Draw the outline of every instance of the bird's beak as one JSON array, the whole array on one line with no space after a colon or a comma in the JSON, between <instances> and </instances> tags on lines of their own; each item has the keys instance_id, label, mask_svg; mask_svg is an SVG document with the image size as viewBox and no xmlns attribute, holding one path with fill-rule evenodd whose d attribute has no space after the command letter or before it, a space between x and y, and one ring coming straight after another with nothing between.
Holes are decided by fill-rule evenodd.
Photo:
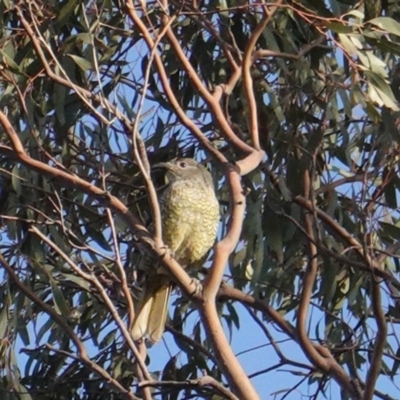
<instances>
[{"instance_id":1,"label":"bird's beak","mask_svg":"<svg viewBox=\"0 0 400 400\"><path fill-rule=\"evenodd\" d=\"M170 167L169 163L163 162L155 164L150 168L153 170L170 169Z\"/></svg>"},{"instance_id":2,"label":"bird's beak","mask_svg":"<svg viewBox=\"0 0 400 400\"><path fill-rule=\"evenodd\" d=\"M171 164L167 162L162 162L154 165L151 167L152 172L160 171L164 171L164 178L165 184L169 184L173 178Z\"/></svg>"}]
</instances>

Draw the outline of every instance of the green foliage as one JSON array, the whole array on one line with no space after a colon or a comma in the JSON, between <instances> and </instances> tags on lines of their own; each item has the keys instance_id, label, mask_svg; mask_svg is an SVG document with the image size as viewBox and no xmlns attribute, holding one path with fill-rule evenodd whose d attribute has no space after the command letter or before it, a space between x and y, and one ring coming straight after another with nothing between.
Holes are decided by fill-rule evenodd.
<instances>
[{"instance_id":1,"label":"green foliage","mask_svg":"<svg viewBox=\"0 0 400 400\"><path fill-rule=\"evenodd\" d=\"M83 0L15 2L0 0L0 105L28 156L99 188L103 195L93 196L78 185L24 164L5 127L0 130L0 338L1 399L122 399L114 383L141 397L137 363L98 285L78 274L71 264L98 281L124 323L128 323L128 303L121 285L123 265L133 300L138 296L137 266L141 257L137 248L138 240L124 219L108 210L107 196L116 196L145 224L151 223L152 211L136 152L140 153L142 143L151 165L181 155L206 161L218 185L222 214L221 239L228 230L230 192L220 164L211 160L204 144L206 140L232 163L243 157L243 150L232 141L206 98L229 86L263 15L262 7L230 1L179 2L171 0L165 10L159 2L135 3L135 10L145 30L158 45L149 50L142 28L130 18L128 2ZM241 181L247 195L246 211L239 243L229 259L224 280L229 284L271 307L295 330L308 272L315 259L318 271L311 290L306 330L313 344L323 345L345 372L363 387L376 344L377 316L374 311L373 282L380 283L381 307L388 328L375 396L382 397L388 381L398 386L399 347L396 330L399 319L399 242L400 238L399 191L399 106L400 6L395 2L368 4L367 17L356 1L283 1L272 14L253 50L250 74L255 100L259 142L267 157ZM204 373L227 385L195 307L188 299L179 297L172 305L167 336L172 335L176 351L161 367L153 368L153 349L146 360L153 377L171 384L150 389L156 399L212 398L222 395L215 388L192 383ZM285 346L286 340L300 344L298 335L285 330L277 319L257 308L252 326L269 346L262 369L270 368L276 354L281 362L264 379L286 376L278 367L303 368L290 384L281 385L280 399L304 378L303 391L310 384L316 399L339 389L333 377L316 365L305 349L300 363ZM242 76L219 100L223 114L238 141L254 146L249 116L255 107L249 102L249 90ZM218 298L219 314L233 343L243 329L244 316L236 298ZM42 305L47 305L75 334L88 351L92 365L82 361L81 354L70 334ZM203 143L180 114L179 109L199 128ZM168 18L177 44L162 30ZM93 365L107 372L113 380L112 385ZM311 232L305 225L305 213L312 218ZM15 279L3 268L6 263L14 271ZM179 57L183 55L192 70L187 70ZM312 204L312 210L305 211L304 198ZM166 75L160 73L155 50ZM161 177L153 176L157 187L161 185ZM175 105L167 94L169 89L176 99ZM311 244L316 245L316 256L310 253ZM17 279L35 299L17 285ZM133 140L135 129L142 141Z\"/></svg>"}]
</instances>

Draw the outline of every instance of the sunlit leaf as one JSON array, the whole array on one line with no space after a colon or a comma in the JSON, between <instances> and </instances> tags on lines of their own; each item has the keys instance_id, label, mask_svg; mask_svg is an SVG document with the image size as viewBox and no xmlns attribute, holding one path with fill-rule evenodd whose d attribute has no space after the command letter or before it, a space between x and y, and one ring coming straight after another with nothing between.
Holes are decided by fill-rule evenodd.
<instances>
[{"instance_id":1,"label":"sunlit leaf","mask_svg":"<svg viewBox=\"0 0 400 400\"><path fill-rule=\"evenodd\" d=\"M400 36L400 23L392 18L388 17L379 17L370 20L367 22L378 27L390 33L395 35Z\"/></svg>"}]
</instances>

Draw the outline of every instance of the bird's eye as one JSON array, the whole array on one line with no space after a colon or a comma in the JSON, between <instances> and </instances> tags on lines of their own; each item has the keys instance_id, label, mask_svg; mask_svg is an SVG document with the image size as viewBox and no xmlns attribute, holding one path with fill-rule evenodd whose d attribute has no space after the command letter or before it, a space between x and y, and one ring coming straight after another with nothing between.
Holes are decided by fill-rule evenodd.
<instances>
[{"instance_id":1,"label":"bird's eye","mask_svg":"<svg viewBox=\"0 0 400 400\"><path fill-rule=\"evenodd\" d=\"M185 168L187 167L187 163L185 161L181 161L178 163L179 167L184 168Z\"/></svg>"}]
</instances>

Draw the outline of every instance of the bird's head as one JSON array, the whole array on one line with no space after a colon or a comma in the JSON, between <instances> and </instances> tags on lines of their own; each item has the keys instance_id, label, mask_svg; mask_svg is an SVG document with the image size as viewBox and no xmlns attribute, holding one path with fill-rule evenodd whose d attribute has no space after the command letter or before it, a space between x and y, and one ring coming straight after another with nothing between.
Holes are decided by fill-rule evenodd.
<instances>
[{"instance_id":1,"label":"bird's head","mask_svg":"<svg viewBox=\"0 0 400 400\"><path fill-rule=\"evenodd\" d=\"M161 169L166 170L166 177L168 183L172 183L177 181L188 180L196 180L203 181L209 185L213 185L213 183L211 175L205 167L194 160L189 158L177 158L167 162L159 163L153 166L153 169Z\"/></svg>"}]
</instances>

